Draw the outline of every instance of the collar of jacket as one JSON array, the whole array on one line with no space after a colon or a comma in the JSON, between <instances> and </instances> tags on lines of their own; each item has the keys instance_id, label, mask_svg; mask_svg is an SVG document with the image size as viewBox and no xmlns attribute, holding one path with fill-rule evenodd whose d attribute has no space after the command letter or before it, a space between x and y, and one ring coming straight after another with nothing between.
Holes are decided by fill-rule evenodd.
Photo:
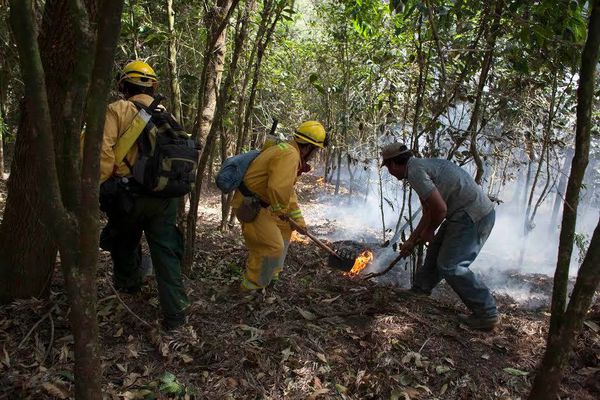
<instances>
[{"instance_id":1,"label":"collar of jacket","mask_svg":"<svg viewBox=\"0 0 600 400\"><path fill-rule=\"evenodd\" d=\"M145 106L149 106L153 101L155 99L151 96L147 94L137 94L133 96L132 96L127 99L129 101L136 101L145 105Z\"/></svg>"}]
</instances>

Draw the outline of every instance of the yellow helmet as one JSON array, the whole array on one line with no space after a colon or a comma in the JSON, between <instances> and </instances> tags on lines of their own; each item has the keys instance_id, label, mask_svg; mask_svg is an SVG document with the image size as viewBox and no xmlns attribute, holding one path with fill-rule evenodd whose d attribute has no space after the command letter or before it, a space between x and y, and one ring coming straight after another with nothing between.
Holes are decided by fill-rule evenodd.
<instances>
[{"instance_id":1,"label":"yellow helmet","mask_svg":"<svg viewBox=\"0 0 600 400\"><path fill-rule=\"evenodd\" d=\"M157 83L158 81L155 71L148 64L144 62L139 60L135 60L127 64L123 69L119 82L126 81L139 86L150 87Z\"/></svg>"},{"instance_id":2,"label":"yellow helmet","mask_svg":"<svg viewBox=\"0 0 600 400\"><path fill-rule=\"evenodd\" d=\"M295 130L294 135L295 140L299 143L309 143L314 145L320 148L324 148L327 144L327 136L324 128L322 124L316 121L306 121L299 125L297 129Z\"/></svg>"}]
</instances>

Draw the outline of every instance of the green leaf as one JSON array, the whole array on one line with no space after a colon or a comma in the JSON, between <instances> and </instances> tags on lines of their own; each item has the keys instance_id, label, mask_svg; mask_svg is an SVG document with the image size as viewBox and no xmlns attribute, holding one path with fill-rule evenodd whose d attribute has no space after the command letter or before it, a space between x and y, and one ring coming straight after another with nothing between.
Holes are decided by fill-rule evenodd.
<instances>
[{"instance_id":1,"label":"green leaf","mask_svg":"<svg viewBox=\"0 0 600 400\"><path fill-rule=\"evenodd\" d=\"M162 393L169 394L178 394L182 393L183 389L183 387L177 382L171 382L171 383L160 385L159 389Z\"/></svg>"},{"instance_id":2,"label":"green leaf","mask_svg":"<svg viewBox=\"0 0 600 400\"><path fill-rule=\"evenodd\" d=\"M509 367L505 368L504 367L503 371L515 376L528 376L529 374L529 372L524 371L517 369Z\"/></svg>"},{"instance_id":3,"label":"green leaf","mask_svg":"<svg viewBox=\"0 0 600 400\"><path fill-rule=\"evenodd\" d=\"M161 378L161 382L165 384L176 382L176 376L173 374L167 371L168 372L165 372Z\"/></svg>"}]
</instances>

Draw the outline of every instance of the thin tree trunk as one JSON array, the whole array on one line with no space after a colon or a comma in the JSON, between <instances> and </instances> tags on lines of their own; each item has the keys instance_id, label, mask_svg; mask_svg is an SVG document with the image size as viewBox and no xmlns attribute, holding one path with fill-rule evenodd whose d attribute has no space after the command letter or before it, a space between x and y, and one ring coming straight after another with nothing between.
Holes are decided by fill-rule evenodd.
<instances>
[{"instance_id":1,"label":"thin tree trunk","mask_svg":"<svg viewBox=\"0 0 600 400\"><path fill-rule=\"evenodd\" d=\"M583 263L580 268L574 290L567 308L567 290L569 266L572 252L581 184L587 167L590 148L590 132L595 73L600 45L600 0L594 0L591 4L591 14L589 22L587 39L582 55L579 83L577 94L577 116L575 150L564 203L556 271L554 277L554 284L551 308L551 317L547 348L540 368L533 385L529 399L554 399L557 395L564 368L577 334L580 330L583 318L589 307L595 290L600 280L600 228L597 226Z\"/></svg>"},{"instance_id":2,"label":"thin tree trunk","mask_svg":"<svg viewBox=\"0 0 600 400\"><path fill-rule=\"evenodd\" d=\"M237 75L239 60L246 43L248 35L248 28L251 14L255 7L255 0L248 0L245 5L244 10L240 12L238 20L236 24L236 31L232 55L225 81L222 86L215 114L215 121L213 126L220 132L221 146L221 162L225 161L229 154L228 150L231 144L231 135L224 125L224 118L228 111L228 105L231 98L234 81ZM222 217L220 229L223 230L227 227L227 222L229 214L232 195L222 195Z\"/></svg>"},{"instance_id":3,"label":"thin tree trunk","mask_svg":"<svg viewBox=\"0 0 600 400\"><path fill-rule=\"evenodd\" d=\"M175 12L173 8L173 0L166 0L168 27L168 66L170 78L171 99L172 112L176 120L183 126L184 122L182 118L181 89L178 77L177 60L177 40L175 28Z\"/></svg>"},{"instance_id":4,"label":"thin tree trunk","mask_svg":"<svg viewBox=\"0 0 600 400\"><path fill-rule=\"evenodd\" d=\"M337 158L337 163L336 170L337 168L336 181L335 189L334 191L334 195L338 195L340 186L341 172L342 151L340 147L336 150L338 151Z\"/></svg>"},{"instance_id":5,"label":"thin tree trunk","mask_svg":"<svg viewBox=\"0 0 600 400\"><path fill-rule=\"evenodd\" d=\"M588 164L590 145L590 131L592 104L594 85L594 71L598 58L598 48L600 44L600 0L594 0L592 8L587 41L582 56L579 84L577 92L577 119L575 145L575 149L564 202L557 265L554 277L554 287L551 310L552 314L550 328L550 335L555 334L560 326L566 305L569 264L573 247L579 197L584 174Z\"/></svg>"},{"instance_id":6,"label":"thin tree trunk","mask_svg":"<svg viewBox=\"0 0 600 400\"><path fill-rule=\"evenodd\" d=\"M250 94L244 112L244 121L241 140L243 143L248 135L250 125L250 121L253 111L256 92L260 76L262 62L264 54L271 41L271 38L276 26L280 19L283 10L288 0L280 0L274 1L268 0L263 3L265 4L261 16L261 23L257 37L257 48L255 65L254 65L252 81L250 89ZM263 26L262 20L264 23L264 36L262 36L260 31ZM254 144L253 140L250 141Z\"/></svg>"},{"instance_id":7,"label":"thin tree trunk","mask_svg":"<svg viewBox=\"0 0 600 400\"><path fill-rule=\"evenodd\" d=\"M217 100L217 93L223 69L226 40L226 25L231 14L233 7L237 6L239 0L219 0L212 12L208 21L210 29L207 38L207 47L199 97L200 106L198 112L194 134L199 142L204 139L204 147L199 160L194 190L190 195L190 207L187 218L183 264L183 271L187 274L191 269L194 252L198 205L202 187L203 177L208 159L212 152L215 135L210 133Z\"/></svg>"},{"instance_id":8,"label":"thin tree trunk","mask_svg":"<svg viewBox=\"0 0 600 400\"><path fill-rule=\"evenodd\" d=\"M556 229L558 216L562 203L564 199L564 195L567 184L568 177L571 163L572 163L573 151L570 147L565 152L565 158L560 172L559 183L556 192L552 215L550 221L550 229L552 230Z\"/></svg>"},{"instance_id":9,"label":"thin tree trunk","mask_svg":"<svg viewBox=\"0 0 600 400\"><path fill-rule=\"evenodd\" d=\"M568 363L571 352L581 330L584 319L589 309L596 290L600 283L600 234L600 220L599 220L592 237L585 257L579 270L576 282L566 311L562 317L562 323L555 334L549 335L545 354L533 384L528 400L553 400L557 397L564 370Z\"/></svg>"},{"instance_id":10,"label":"thin tree trunk","mask_svg":"<svg viewBox=\"0 0 600 400\"><path fill-rule=\"evenodd\" d=\"M417 33L417 44L416 48L417 52L417 59L419 70L419 76L417 82L415 108L413 116L410 147L413 151L418 152L418 133L419 117L421 113L424 92L426 84L425 71L422 43L422 37L421 33L422 29L422 17L419 17Z\"/></svg>"},{"instance_id":11,"label":"thin tree trunk","mask_svg":"<svg viewBox=\"0 0 600 400\"><path fill-rule=\"evenodd\" d=\"M483 93L492 64L494 55L494 50L497 38L500 32L500 23L504 5L504 0L496 0L493 21L487 36L486 45L487 50L483 60L478 85L475 102L471 116L470 122L466 132L471 135L470 148L470 152L476 165L476 173L474 178L476 183L480 185L484 172L484 168L482 160L477 149L477 139L479 131L479 123L481 112Z\"/></svg>"}]
</instances>

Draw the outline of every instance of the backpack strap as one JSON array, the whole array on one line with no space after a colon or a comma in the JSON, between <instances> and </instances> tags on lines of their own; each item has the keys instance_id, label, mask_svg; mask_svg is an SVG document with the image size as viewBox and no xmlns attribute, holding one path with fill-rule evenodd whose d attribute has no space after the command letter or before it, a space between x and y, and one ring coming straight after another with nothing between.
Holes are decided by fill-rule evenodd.
<instances>
[{"instance_id":1,"label":"backpack strap","mask_svg":"<svg viewBox=\"0 0 600 400\"><path fill-rule=\"evenodd\" d=\"M145 106L145 105L137 101L129 100L139 109L143 109L147 111L151 116L153 112L165 97L161 95L157 95L155 96L153 101L149 106Z\"/></svg>"},{"instance_id":2,"label":"backpack strap","mask_svg":"<svg viewBox=\"0 0 600 400\"><path fill-rule=\"evenodd\" d=\"M152 112L165 97L158 95L148 107L137 101L129 100L134 104L138 110L144 110L147 112L145 117L142 113L142 118L138 118L140 115L139 111L138 112L124 133L118 140L114 150L115 157L114 166L124 162L133 174L133 169L131 163L127 160L126 156L138 139L146 127L151 118Z\"/></svg>"}]
</instances>

